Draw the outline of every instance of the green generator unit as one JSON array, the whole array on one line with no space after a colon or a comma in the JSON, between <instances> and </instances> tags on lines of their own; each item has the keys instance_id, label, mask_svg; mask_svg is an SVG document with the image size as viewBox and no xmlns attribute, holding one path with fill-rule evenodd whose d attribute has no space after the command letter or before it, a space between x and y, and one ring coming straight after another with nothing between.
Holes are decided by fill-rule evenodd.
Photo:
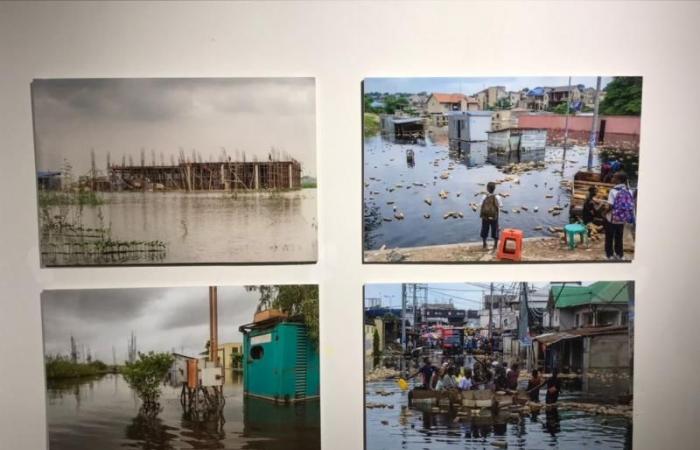
<instances>
[{"instance_id":1,"label":"green generator unit","mask_svg":"<svg viewBox=\"0 0 700 450\"><path fill-rule=\"evenodd\" d=\"M318 347L309 340L307 327L302 323L281 320L277 319L241 326L240 330L243 334L243 386L245 395L283 403L289 403L319 398L319 382L320 376Z\"/></svg>"}]
</instances>

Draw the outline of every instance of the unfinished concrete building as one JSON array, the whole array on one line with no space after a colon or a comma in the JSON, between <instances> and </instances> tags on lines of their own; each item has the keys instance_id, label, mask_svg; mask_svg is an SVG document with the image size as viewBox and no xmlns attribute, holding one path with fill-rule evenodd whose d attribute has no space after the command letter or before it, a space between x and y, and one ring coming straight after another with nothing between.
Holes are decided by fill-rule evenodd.
<instances>
[{"instance_id":1,"label":"unfinished concrete building","mask_svg":"<svg viewBox=\"0 0 700 450\"><path fill-rule=\"evenodd\" d=\"M301 164L295 160L287 161L239 162L216 162L182 163L175 165L151 165L125 166L111 165L110 170L111 185L113 190L137 190L141 189L203 191L272 190L292 190L301 188Z\"/></svg>"}]
</instances>

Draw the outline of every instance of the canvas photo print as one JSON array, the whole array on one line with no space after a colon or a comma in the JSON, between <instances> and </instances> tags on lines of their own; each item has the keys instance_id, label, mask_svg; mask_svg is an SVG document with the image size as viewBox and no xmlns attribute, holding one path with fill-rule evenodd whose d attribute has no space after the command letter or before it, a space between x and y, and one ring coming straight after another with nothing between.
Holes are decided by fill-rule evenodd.
<instances>
[{"instance_id":1,"label":"canvas photo print","mask_svg":"<svg viewBox=\"0 0 700 450\"><path fill-rule=\"evenodd\" d=\"M124 265L283 263L316 262L317 248L315 113L315 82L313 78L185 78L115 79L39 79L32 82L40 253L42 267Z\"/></svg>"},{"instance_id":2,"label":"canvas photo print","mask_svg":"<svg viewBox=\"0 0 700 450\"><path fill-rule=\"evenodd\" d=\"M363 81L363 246L365 263L458 263L592 261L620 262L634 259L641 113L642 77L621 76L434 78L370 78Z\"/></svg>"},{"instance_id":3,"label":"canvas photo print","mask_svg":"<svg viewBox=\"0 0 700 450\"><path fill-rule=\"evenodd\" d=\"M630 281L588 282L397 283L364 285L365 449L386 450L400 447L406 449L496 448L559 449L632 449L634 338L634 283Z\"/></svg>"},{"instance_id":4,"label":"canvas photo print","mask_svg":"<svg viewBox=\"0 0 700 450\"><path fill-rule=\"evenodd\" d=\"M247 286L72 290L45 291L42 295L48 441L49 450L138 449L320 449L320 394L318 311L318 285L266 285Z\"/></svg>"}]
</instances>

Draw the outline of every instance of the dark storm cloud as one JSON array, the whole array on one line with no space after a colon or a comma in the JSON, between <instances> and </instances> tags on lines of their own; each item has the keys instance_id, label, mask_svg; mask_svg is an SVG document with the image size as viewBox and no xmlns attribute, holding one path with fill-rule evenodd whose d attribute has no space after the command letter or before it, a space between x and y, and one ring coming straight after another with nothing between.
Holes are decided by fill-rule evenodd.
<instances>
[{"instance_id":1,"label":"dark storm cloud","mask_svg":"<svg viewBox=\"0 0 700 450\"><path fill-rule=\"evenodd\" d=\"M285 79L258 79L254 78L232 79L145 79L83 79L35 80L33 87L35 106L51 115L52 110L55 115L71 112L88 117L99 117L104 119L136 121L166 121L196 114L201 107L208 107L227 112L274 112L280 115L314 113L314 93L307 88L314 83L311 78Z\"/></svg>"},{"instance_id":2,"label":"dark storm cloud","mask_svg":"<svg viewBox=\"0 0 700 450\"><path fill-rule=\"evenodd\" d=\"M209 304L208 287L202 287L69 290L45 291L42 295L42 315L45 352L49 355L67 355L70 350L70 338L73 337L80 346L87 346L95 357L111 360L113 350L118 361L125 359L129 335L134 331L140 351L169 351L174 348L187 354L196 354L201 351L208 338ZM245 291L243 287L218 287L218 300L219 333L221 342L241 342L239 326L251 322L258 302L258 293Z\"/></svg>"},{"instance_id":3,"label":"dark storm cloud","mask_svg":"<svg viewBox=\"0 0 700 450\"><path fill-rule=\"evenodd\" d=\"M301 162L305 174L315 175L315 83L313 78L153 78L149 79L85 79L35 80L32 85L37 170L61 170L67 161L72 166L74 175L84 175L90 168L92 151L99 170L105 167L110 153L113 161L130 156L138 158L141 148L162 156L165 161L178 156L180 148L197 151L204 158L216 159L223 149L236 153L240 150L249 157L266 158L271 147L281 151Z\"/></svg>"},{"instance_id":4,"label":"dark storm cloud","mask_svg":"<svg viewBox=\"0 0 700 450\"><path fill-rule=\"evenodd\" d=\"M137 317L145 310L150 303L158 299L162 294L161 290L155 289L137 289L130 290L120 289L98 289L94 290L65 290L43 291L42 296L42 304L44 315L50 317L69 316L73 318L88 321L105 321L109 322L117 320L130 319Z\"/></svg>"}]
</instances>

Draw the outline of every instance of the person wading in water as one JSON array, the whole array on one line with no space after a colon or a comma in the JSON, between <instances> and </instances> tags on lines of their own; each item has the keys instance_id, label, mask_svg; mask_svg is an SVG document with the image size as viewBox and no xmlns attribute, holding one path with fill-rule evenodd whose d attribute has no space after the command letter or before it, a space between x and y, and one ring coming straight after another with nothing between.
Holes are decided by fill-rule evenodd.
<instances>
[{"instance_id":1,"label":"person wading in water","mask_svg":"<svg viewBox=\"0 0 700 450\"><path fill-rule=\"evenodd\" d=\"M486 187L488 192L482 198L481 202L480 215L482 222L481 232L480 235L483 241L483 249L488 250L487 241L490 228L491 236L494 240L493 250L497 248L499 232L499 223L498 225L499 212L502 207L502 202L499 195L495 194L494 193L496 186L495 182L489 182Z\"/></svg>"}]
</instances>

